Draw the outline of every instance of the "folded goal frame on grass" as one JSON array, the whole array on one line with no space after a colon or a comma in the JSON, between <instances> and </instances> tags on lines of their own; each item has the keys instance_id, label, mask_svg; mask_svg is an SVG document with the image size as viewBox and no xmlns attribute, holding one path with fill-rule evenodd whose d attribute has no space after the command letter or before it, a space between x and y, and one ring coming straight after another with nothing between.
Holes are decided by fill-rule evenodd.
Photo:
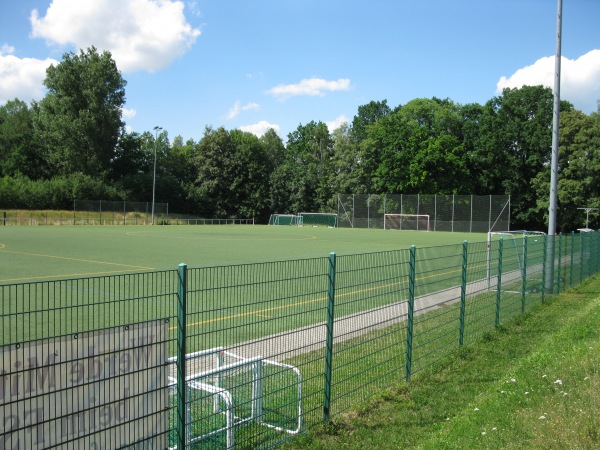
<instances>
[{"instance_id":1,"label":"folded goal frame on grass","mask_svg":"<svg viewBox=\"0 0 600 450\"><path fill-rule=\"evenodd\" d=\"M253 423L281 432L298 435L302 428L302 375L296 367L260 357L247 358L225 350L222 346L185 355L190 374L186 376L186 424L185 435L187 444L202 443L217 439L225 441L226 448L231 449L235 448L235 432L241 425ZM176 390L177 378L172 373L169 377L171 389ZM173 357L167 361L171 366L176 368L177 358Z\"/></svg>"}]
</instances>

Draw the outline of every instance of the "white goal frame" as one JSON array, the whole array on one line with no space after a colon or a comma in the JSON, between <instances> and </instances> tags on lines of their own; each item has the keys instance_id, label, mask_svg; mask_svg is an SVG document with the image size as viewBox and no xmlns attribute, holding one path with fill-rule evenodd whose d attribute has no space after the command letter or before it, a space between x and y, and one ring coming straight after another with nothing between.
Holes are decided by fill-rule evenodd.
<instances>
[{"instance_id":1,"label":"white goal frame","mask_svg":"<svg viewBox=\"0 0 600 450\"><path fill-rule=\"evenodd\" d=\"M260 356L249 358L225 350L222 346L187 354L185 359L190 361L189 366L194 366L193 360L198 359L201 371L185 377L188 393L186 412L186 427L185 431L187 444L200 443L207 438L219 433L225 433L227 449L235 449L235 427L247 422L253 422L272 429L294 435L301 433L303 423L302 398L302 376L299 370L294 366L267 359ZM263 368L268 365L276 366L292 372L297 379L296 384L298 402L296 411L297 417L295 428L287 428L266 422L263 416ZM193 423L192 410L189 395L190 390L201 391L212 396L214 414L223 414L227 420L224 427L215 429L201 436L192 437L191 427ZM236 414L236 400L234 394L221 386L221 378L226 372L244 368L251 372L252 385L251 414L245 417L241 417ZM177 385L176 372L168 377L170 389L175 389ZM176 367L177 357L171 357L166 361ZM235 362L224 364L225 357ZM178 447L169 447L169 450L174 450ZM225 404L224 408L220 407L220 403Z\"/></svg>"},{"instance_id":2,"label":"white goal frame","mask_svg":"<svg viewBox=\"0 0 600 450\"><path fill-rule=\"evenodd\" d=\"M271 214L269 221L269 225L288 225L286 226L298 225L298 223L299 219L297 215L293 214ZM283 223L285 224L280 223L280 219L289 219L290 223Z\"/></svg>"},{"instance_id":3,"label":"white goal frame","mask_svg":"<svg viewBox=\"0 0 600 450\"><path fill-rule=\"evenodd\" d=\"M384 229L404 230L417 231L430 231L430 215L426 214L394 214L390 213L388 214L384 214ZM403 222L410 221L414 223L416 222L416 228L403 228ZM388 226L393 219L399 221L399 227L394 227ZM425 227L420 227L422 221Z\"/></svg>"}]
</instances>

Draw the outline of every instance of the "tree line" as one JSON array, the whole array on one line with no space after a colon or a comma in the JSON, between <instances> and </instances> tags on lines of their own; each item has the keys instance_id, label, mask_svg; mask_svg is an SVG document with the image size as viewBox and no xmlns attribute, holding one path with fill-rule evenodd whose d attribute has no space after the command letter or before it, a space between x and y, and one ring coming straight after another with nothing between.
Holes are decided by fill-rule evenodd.
<instances>
[{"instance_id":1,"label":"tree line","mask_svg":"<svg viewBox=\"0 0 600 450\"><path fill-rule=\"evenodd\" d=\"M59 64L48 67L44 84L47 91L43 99L28 104L16 98L0 106L0 208L69 209L75 199L148 201L152 196L154 154L156 150L156 202L168 202L170 211L208 218L254 218L265 224L270 214L306 211L326 212L335 210L336 193L377 194L511 194L513 228L544 230L547 226L552 132L553 91L540 85L505 90L484 104L459 104L449 99L419 98L391 108L385 99L360 106L352 121L330 131L325 123L312 121L289 133L285 143L272 128L261 137L235 129L206 127L200 139L169 138L168 131L127 132L122 117L126 83L109 52L100 52L93 47L74 53L66 53ZM559 139L558 228L564 232L583 226L585 215L578 207L600 207L600 109L588 115L562 100ZM597 214L591 213L590 226L600 226Z\"/></svg>"}]
</instances>

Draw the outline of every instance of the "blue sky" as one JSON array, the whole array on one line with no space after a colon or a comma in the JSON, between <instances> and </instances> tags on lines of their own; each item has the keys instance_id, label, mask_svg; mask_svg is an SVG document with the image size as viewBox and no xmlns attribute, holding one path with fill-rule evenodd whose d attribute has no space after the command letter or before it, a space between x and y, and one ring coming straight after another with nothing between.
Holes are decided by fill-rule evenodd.
<instances>
[{"instance_id":1,"label":"blue sky","mask_svg":"<svg viewBox=\"0 0 600 450\"><path fill-rule=\"evenodd\" d=\"M344 121L351 122L359 106L374 100L387 100L391 108L419 97L449 98L460 104L475 102L482 104L500 93L502 88L533 84L552 85L556 42L557 0L201 0L189 1L151 0L0 0L0 105L16 97L26 101L39 100L44 94L42 83L47 65L61 61L63 53L93 46L111 52L127 83L124 117L129 130L142 133L159 124L172 137L200 140L206 126L244 129L259 135L272 126L286 142L288 133L313 120L327 123L331 131ZM561 95L587 114L597 110L600 88L600 0L563 0L562 75Z\"/></svg>"}]
</instances>

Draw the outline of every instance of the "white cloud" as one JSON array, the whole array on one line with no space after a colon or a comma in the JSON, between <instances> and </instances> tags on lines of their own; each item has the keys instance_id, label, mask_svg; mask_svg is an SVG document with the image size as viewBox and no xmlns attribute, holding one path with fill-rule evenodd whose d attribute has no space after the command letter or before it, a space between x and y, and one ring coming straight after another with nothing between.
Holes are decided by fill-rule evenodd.
<instances>
[{"instance_id":1,"label":"white cloud","mask_svg":"<svg viewBox=\"0 0 600 450\"><path fill-rule=\"evenodd\" d=\"M0 46L0 55L7 55L12 54L15 52L15 48L6 43L5 43Z\"/></svg>"},{"instance_id":2,"label":"white cloud","mask_svg":"<svg viewBox=\"0 0 600 450\"><path fill-rule=\"evenodd\" d=\"M273 129L275 132L279 132L280 126L276 124L272 124L266 121L261 121L257 123L250 125L240 127L240 130L252 133L259 137L263 136L269 129Z\"/></svg>"},{"instance_id":3,"label":"white cloud","mask_svg":"<svg viewBox=\"0 0 600 450\"><path fill-rule=\"evenodd\" d=\"M186 7L187 7L193 16L197 17L202 17L202 13L196 1L192 0L193 1L187 1Z\"/></svg>"},{"instance_id":4,"label":"white cloud","mask_svg":"<svg viewBox=\"0 0 600 450\"><path fill-rule=\"evenodd\" d=\"M45 39L49 45L72 46L78 49L85 49L93 45L100 51L109 50L121 71L132 72L142 70L153 72L167 66L176 58L182 55L193 45L200 34L200 30L194 28L186 21L183 2L168 0L90 0L84 1L62 0L53 0L43 17L34 9L31 14L32 36Z\"/></svg>"},{"instance_id":5,"label":"white cloud","mask_svg":"<svg viewBox=\"0 0 600 450\"><path fill-rule=\"evenodd\" d=\"M338 128L344 123L348 123L349 122L347 118L343 115L341 115L332 121L326 122L329 132L332 132Z\"/></svg>"},{"instance_id":6,"label":"white cloud","mask_svg":"<svg viewBox=\"0 0 600 450\"><path fill-rule=\"evenodd\" d=\"M16 98L26 102L33 100L39 100L43 98L45 94L45 90L43 83L46 76L46 69L52 64L57 64L57 61L49 58L44 60L29 58L19 58L10 54L7 55L0 53L0 104L3 104L7 101Z\"/></svg>"},{"instance_id":7,"label":"white cloud","mask_svg":"<svg viewBox=\"0 0 600 450\"><path fill-rule=\"evenodd\" d=\"M256 111L260 109L260 105L254 102L250 102L242 106L239 99L225 116L226 120L231 120L236 117L242 112L252 110Z\"/></svg>"},{"instance_id":8,"label":"white cloud","mask_svg":"<svg viewBox=\"0 0 600 450\"><path fill-rule=\"evenodd\" d=\"M128 119L130 119L136 116L137 112L137 110L133 108L127 109L129 108L122 108L122 114L123 118Z\"/></svg>"},{"instance_id":9,"label":"white cloud","mask_svg":"<svg viewBox=\"0 0 600 450\"><path fill-rule=\"evenodd\" d=\"M318 78L302 79L298 84L284 84L276 86L266 92L283 100L293 96L305 95L312 96L324 96L326 91L347 91L350 87L350 80L346 78L341 78L337 80L330 81Z\"/></svg>"},{"instance_id":10,"label":"white cloud","mask_svg":"<svg viewBox=\"0 0 600 450\"><path fill-rule=\"evenodd\" d=\"M570 102L577 108L586 113L597 111L597 102L600 98L600 49L595 49L575 59L561 58L561 98ZM501 77L497 84L497 94L501 93L504 88L516 88L526 85L542 85L554 88L554 76L555 58L553 56L539 59L534 64L519 69L509 77Z\"/></svg>"}]
</instances>

